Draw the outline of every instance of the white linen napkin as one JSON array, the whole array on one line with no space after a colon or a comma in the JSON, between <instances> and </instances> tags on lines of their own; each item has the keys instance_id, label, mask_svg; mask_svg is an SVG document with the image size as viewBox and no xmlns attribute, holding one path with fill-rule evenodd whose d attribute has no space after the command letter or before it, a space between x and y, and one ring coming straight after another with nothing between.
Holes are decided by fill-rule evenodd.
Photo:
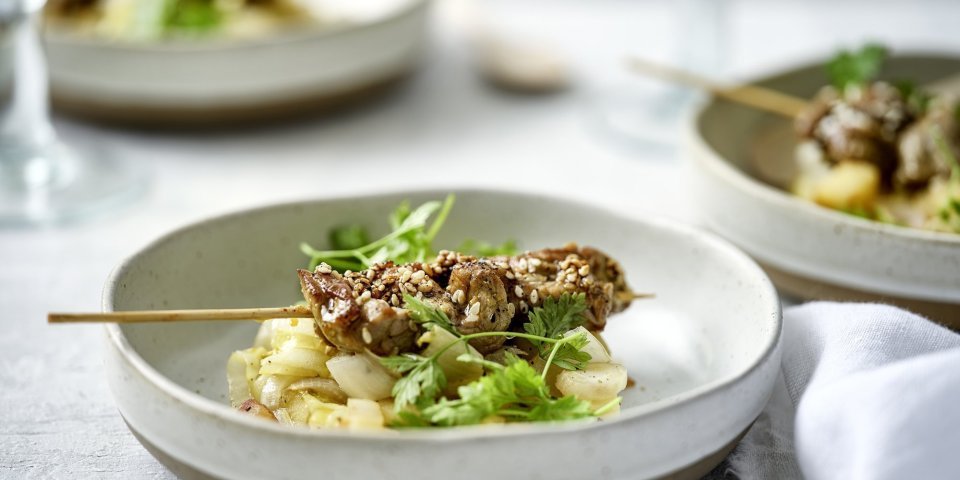
<instances>
[{"instance_id":1,"label":"white linen napkin","mask_svg":"<svg viewBox=\"0 0 960 480\"><path fill-rule=\"evenodd\" d=\"M784 310L783 355L781 375L770 403L727 461L726 471L713 471L715 477L731 473L742 479L955 479L960 478L960 336L917 315L886 305L816 302Z\"/></svg>"}]
</instances>

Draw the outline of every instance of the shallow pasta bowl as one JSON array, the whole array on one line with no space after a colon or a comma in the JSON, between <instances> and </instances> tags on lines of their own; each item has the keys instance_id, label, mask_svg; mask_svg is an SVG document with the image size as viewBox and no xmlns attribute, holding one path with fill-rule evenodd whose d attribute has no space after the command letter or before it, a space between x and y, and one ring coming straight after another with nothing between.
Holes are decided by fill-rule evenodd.
<instances>
[{"instance_id":1,"label":"shallow pasta bowl","mask_svg":"<svg viewBox=\"0 0 960 480\"><path fill-rule=\"evenodd\" d=\"M293 26L281 31L248 38L233 38L213 35L209 38L180 38L136 41L114 40L51 25L45 32L54 106L61 111L89 118L129 125L173 127L212 126L267 120L327 110L370 99L397 83L415 68L425 48L429 2L425 0L386 0L374 11L338 25Z\"/></svg>"},{"instance_id":2,"label":"shallow pasta bowl","mask_svg":"<svg viewBox=\"0 0 960 480\"><path fill-rule=\"evenodd\" d=\"M611 318L605 336L616 359L624 364L637 385L626 390L621 415L603 422L469 427L450 429L368 432L323 431L283 426L238 413L228 406L224 364L231 351L250 346L258 325L252 321L107 326L106 371L120 412L134 433L160 460L182 475L234 478L418 478L422 479L473 478L649 478L672 475L678 478L698 478L722 460L765 405L779 368L781 317L777 294L764 274L748 257L721 240L697 230L657 220L640 220L564 199L484 190L457 191L457 202L438 239L439 246L456 245L468 237L497 241L516 239L523 248L535 249L573 241L601 248L622 262L634 290L656 292L656 298L635 303L625 312ZM377 233L387 214L404 198L416 203L444 197L445 191L414 191L283 204L215 218L180 229L154 242L123 263L110 277L104 295L104 310L273 306L290 304L300 297L295 270L306 262L296 246L304 240L321 245L330 226L361 222Z\"/></svg>"},{"instance_id":3,"label":"shallow pasta bowl","mask_svg":"<svg viewBox=\"0 0 960 480\"><path fill-rule=\"evenodd\" d=\"M825 208L792 195L787 190L793 176L795 140L789 120L723 101L713 99L696 114L688 132L687 152L693 163L694 192L703 222L712 230L731 240L760 262L781 291L803 298L890 302L923 314L954 328L960 328L960 235L925 231L867 220ZM883 75L890 79L910 79L920 84L941 83L960 74L960 59L929 55L908 55L891 58ZM821 64L799 68L752 82L809 99L826 81Z\"/></svg>"}]
</instances>

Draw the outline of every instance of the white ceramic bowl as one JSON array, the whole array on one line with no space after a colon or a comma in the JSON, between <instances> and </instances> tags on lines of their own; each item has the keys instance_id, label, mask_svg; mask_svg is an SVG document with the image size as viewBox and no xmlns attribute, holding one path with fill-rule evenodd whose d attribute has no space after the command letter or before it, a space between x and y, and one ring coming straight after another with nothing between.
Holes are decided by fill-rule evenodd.
<instances>
[{"instance_id":1,"label":"white ceramic bowl","mask_svg":"<svg viewBox=\"0 0 960 480\"><path fill-rule=\"evenodd\" d=\"M251 345L257 324L221 322L108 326L106 370L119 410L132 429L160 459L182 474L204 474L226 478L313 478L522 479L649 478L673 473L682 478L698 478L721 460L765 405L779 368L781 319L777 293L760 268L741 252L707 233L661 221L637 220L567 200L516 193L471 190L459 192L454 209L438 240L440 245L456 245L467 236L497 241L513 238L532 249L574 241L599 247L623 262L633 289L657 293L656 299L636 302L628 311L612 318L605 335L615 356L625 364L637 385L625 391L623 413L614 420L588 424L520 425L377 433L357 433L291 428L239 414L227 406L224 362L231 351ZM358 221L382 234L386 216L402 198L416 203L445 196L446 191L399 193L283 204L219 217L180 229L154 242L122 264L109 279L102 304L106 310L232 307L288 305L300 297L294 270L307 262L296 246L304 239L321 245L329 227Z\"/></svg>"},{"instance_id":2,"label":"white ceramic bowl","mask_svg":"<svg viewBox=\"0 0 960 480\"><path fill-rule=\"evenodd\" d=\"M828 209L790 195L784 188L792 178L794 139L789 120L721 100L710 101L698 112L689 129L687 148L693 161L698 210L706 226L739 245L761 263L781 290L805 298L883 301L895 303L960 329L960 235L924 231L870 221ZM904 56L891 59L885 74L890 78L910 78L922 85L960 73L960 59L931 56ZM809 99L826 80L820 65L801 68L753 82Z\"/></svg>"},{"instance_id":3,"label":"white ceramic bowl","mask_svg":"<svg viewBox=\"0 0 960 480\"><path fill-rule=\"evenodd\" d=\"M207 125L266 119L332 107L361 100L394 83L412 70L422 53L425 43L428 0L388 0L381 13L363 22L347 26L304 28L254 39L188 39L151 42L117 42L50 28L45 34L54 105L61 110L98 119L150 125Z\"/></svg>"}]
</instances>

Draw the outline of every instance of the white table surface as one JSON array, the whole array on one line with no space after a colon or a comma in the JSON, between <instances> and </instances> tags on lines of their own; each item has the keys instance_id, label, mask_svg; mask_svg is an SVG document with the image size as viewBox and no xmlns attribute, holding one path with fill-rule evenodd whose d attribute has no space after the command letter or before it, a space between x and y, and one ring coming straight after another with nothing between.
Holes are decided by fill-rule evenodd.
<instances>
[{"instance_id":1,"label":"white table surface","mask_svg":"<svg viewBox=\"0 0 960 480\"><path fill-rule=\"evenodd\" d=\"M664 59L671 58L672 7L651 2L601 0L589 3L567 0L508 2L492 2L492 14L514 30L522 28L565 49L577 71L575 87L559 96L535 97L505 95L484 86L473 73L462 42L441 7L435 16L431 50L419 74L394 94L369 107L331 118L236 133L196 135L119 131L58 119L57 126L67 143L100 145L152 170L152 186L139 203L105 217L70 227L0 231L0 478L175 478L134 440L117 413L101 371L102 328L94 326L49 326L44 323L47 311L99 311L102 285L111 269L140 246L172 228L212 215L265 203L394 187L479 185L546 192L608 205L636 215L656 214L695 223L682 162L672 150L645 147L608 132L595 114L601 99L631 92L631 78L619 68L623 55L633 52ZM858 45L863 38L880 39L896 47L960 52L959 6L944 1L912 6L891 2L738 2L727 2L723 68L713 73L737 79L829 53L838 45Z\"/></svg>"}]
</instances>

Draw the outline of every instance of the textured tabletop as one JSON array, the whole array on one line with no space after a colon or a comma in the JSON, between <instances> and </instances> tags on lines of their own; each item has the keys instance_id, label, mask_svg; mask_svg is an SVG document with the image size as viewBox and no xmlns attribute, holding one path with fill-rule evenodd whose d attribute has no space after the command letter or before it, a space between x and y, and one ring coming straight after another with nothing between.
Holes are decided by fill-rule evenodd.
<instances>
[{"instance_id":1,"label":"textured tabletop","mask_svg":"<svg viewBox=\"0 0 960 480\"><path fill-rule=\"evenodd\" d=\"M98 145L152 169L152 186L139 202L100 219L66 227L0 232L0 478L174 478L130 435L115 408L101 370L102 327L45 325L47 311L99 311L102 286L111 269L139 247L170 229L211 215L265 203L391 188L477 186L520 189L567 196L609 206L634 215L660 215L696 222L682 162L674 149L649 147L609 130L598 112L612 99L644 108L631 94L631 79L620 67L623 56L631 51L669 60L678 48L668 35L675 9L650 2L553 0L491 3L509 28L523 28L554 42L570 55L576 74L574 88L555 96L531 97L501 94L480 82L472 69L462 39L439 7L433 26L431 50L418 74L382 102L335 117L231 134L188 135L118 131L59 119L57 125L65 140L76 145ZM874 2L845 2L842 8L831 3L730 1L722 13L725 59L717 74L733 79L828 53L837 45L856 45L864 38L881 38L896 46L960 51L960 39L954 24L960 9L947 2L931 2L929 8L948 13L933 15L926 6L890 4L865 13ZM832 14L825 20L817 16L828 7ZM539 15L548 3L552 16Z\"/></svg>"}]
</instances>

